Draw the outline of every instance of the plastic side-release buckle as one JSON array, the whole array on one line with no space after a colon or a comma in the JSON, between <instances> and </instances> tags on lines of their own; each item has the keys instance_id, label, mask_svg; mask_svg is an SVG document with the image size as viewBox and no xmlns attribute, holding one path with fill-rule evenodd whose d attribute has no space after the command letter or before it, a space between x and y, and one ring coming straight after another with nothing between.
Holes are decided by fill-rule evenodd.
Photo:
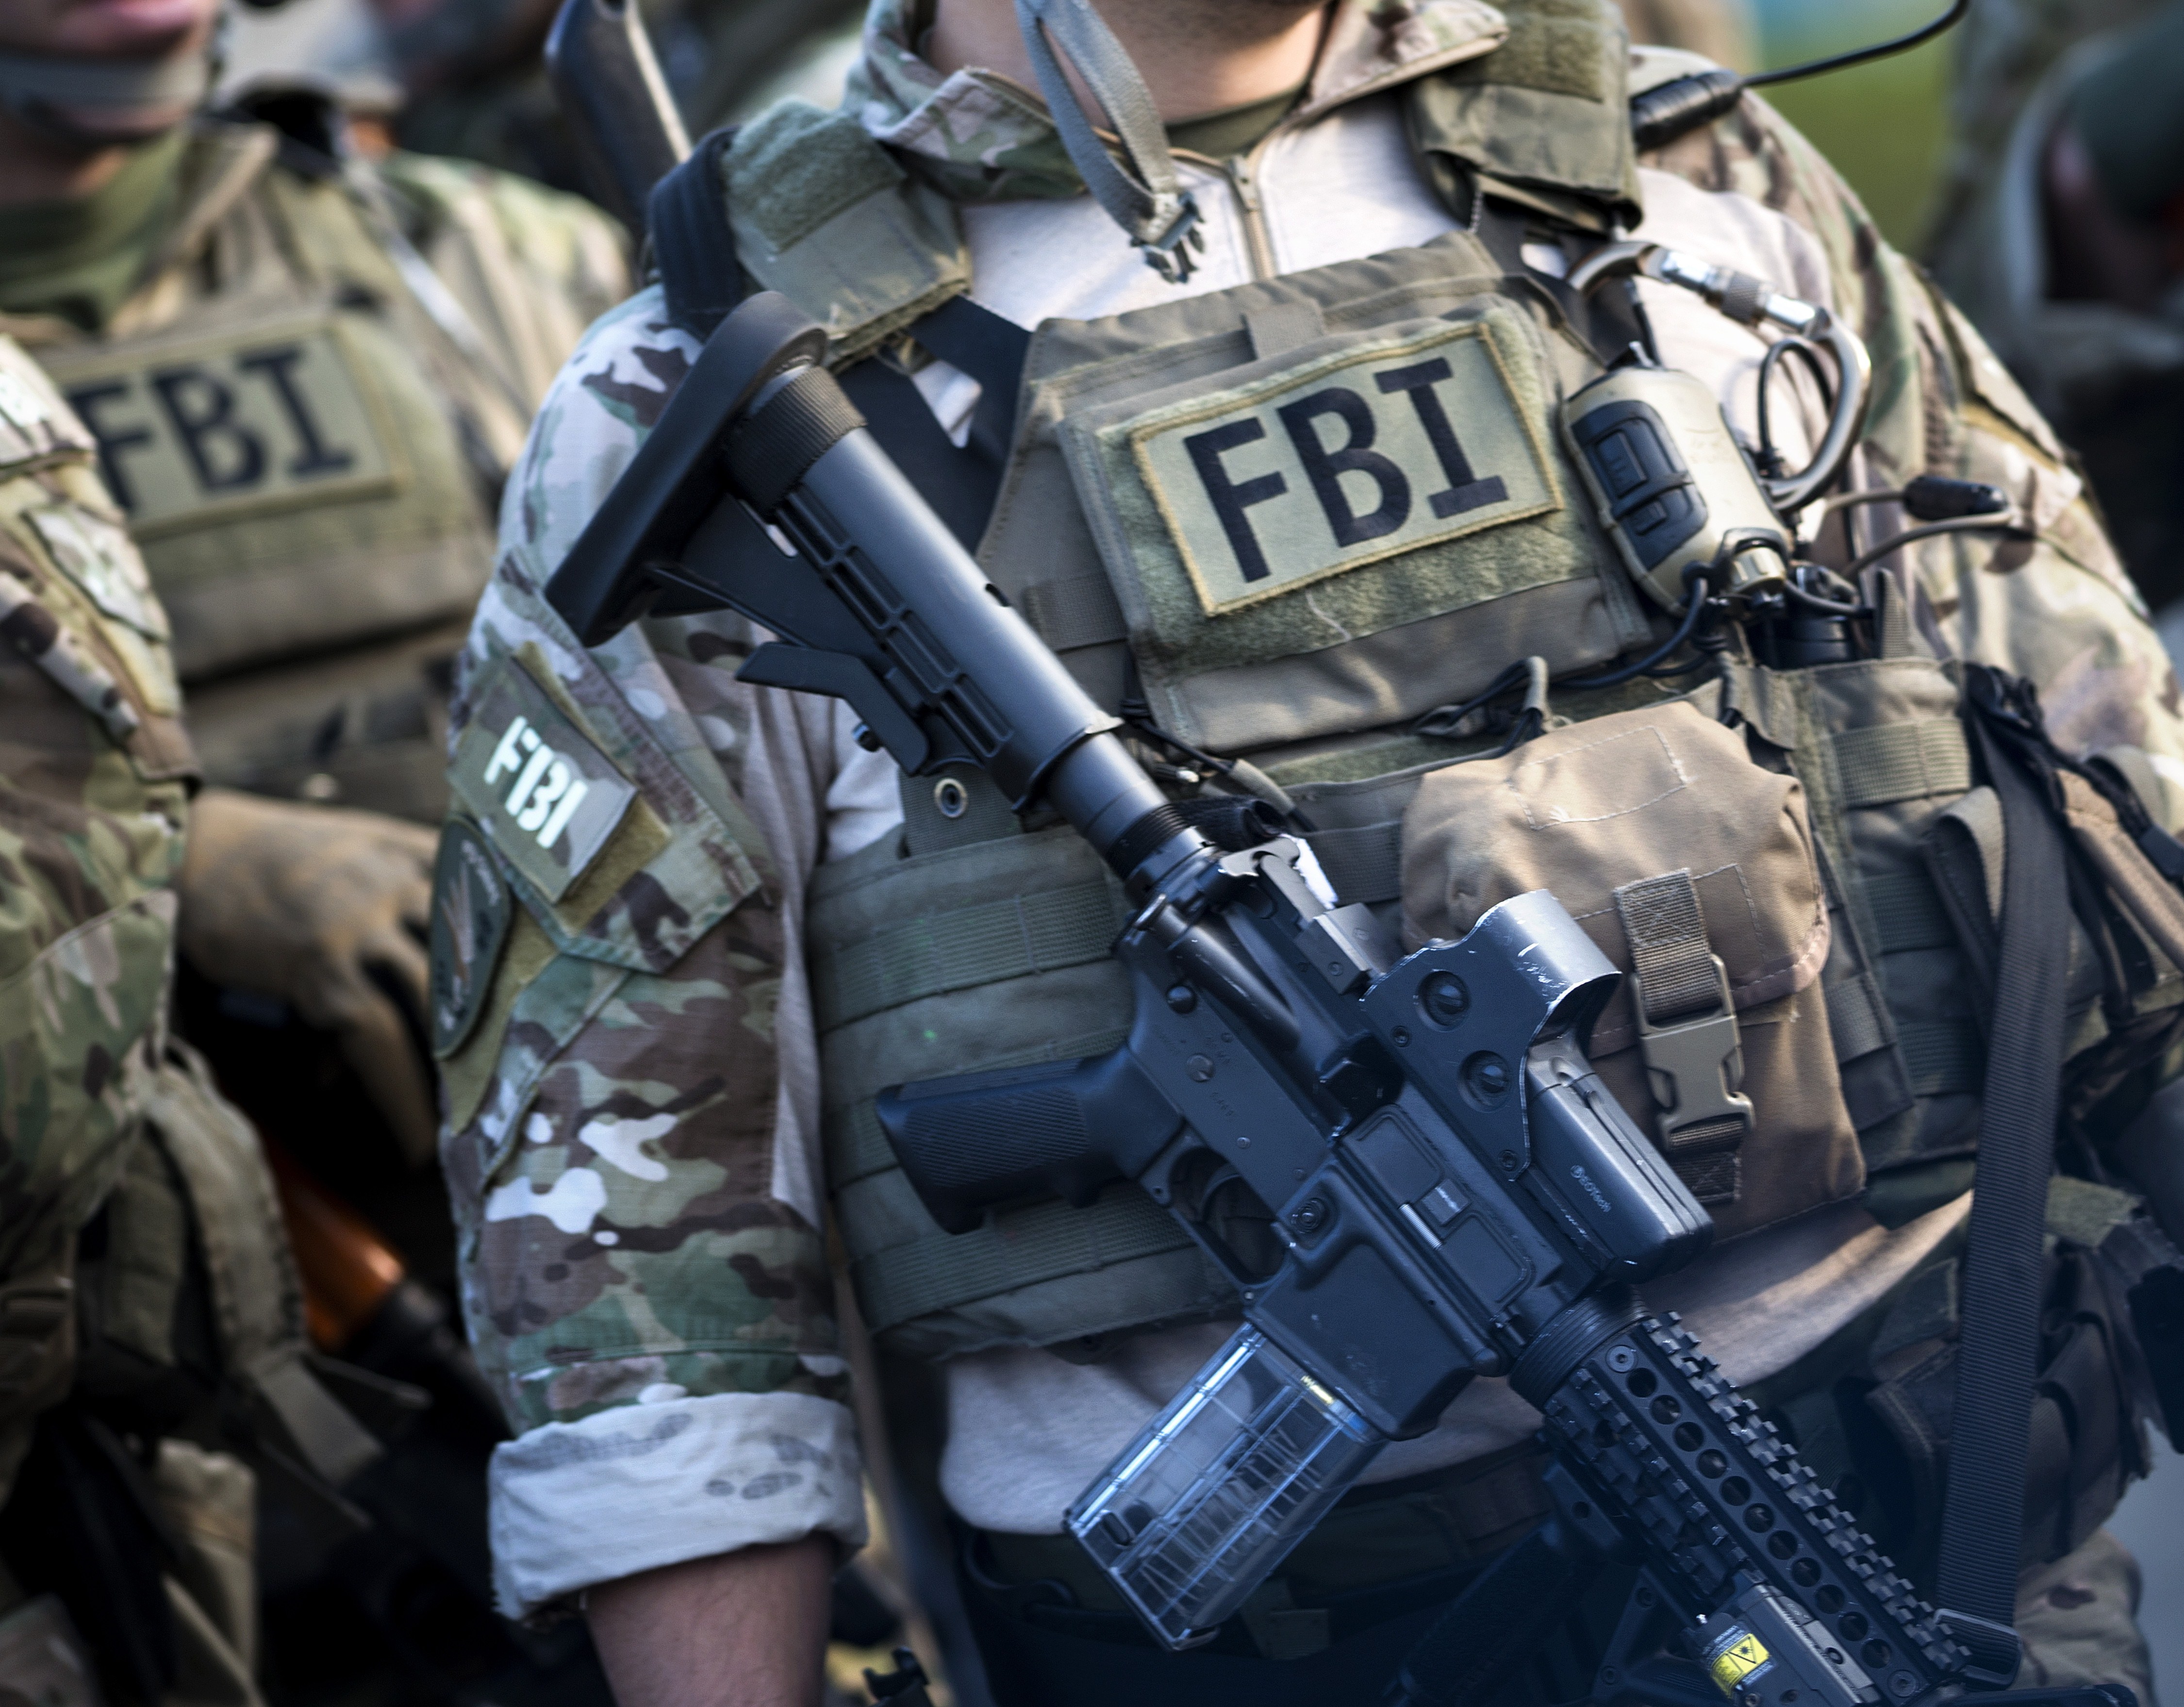
<instances>
[{"instance_id":1,"label":"plastic side-release buckle","mask_svg":"<svg viewBox=\"0 0 2184 1707\"><path fill-rule=\"evenodd\" d=\"M1660 1105L1659 1131L1663 1149L1672 1156L1697 1148L1733 1150L1753 1125L1753 1104L1741 1091L1742 1065L1737 1024L1725 967L1719 956L1708 954L1719 995L1713 1011L1658 1025L1648 1019L1646 992L1642 980L1634 977L1633 999L1641 1050L1657 1102Z\"/></svg>"}]
</instances>

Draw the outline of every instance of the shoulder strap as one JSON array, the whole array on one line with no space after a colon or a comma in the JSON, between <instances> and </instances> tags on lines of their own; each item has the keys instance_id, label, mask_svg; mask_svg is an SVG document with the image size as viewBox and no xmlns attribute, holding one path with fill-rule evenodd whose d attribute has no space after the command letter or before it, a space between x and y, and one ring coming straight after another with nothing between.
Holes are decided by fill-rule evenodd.
<instances>
[{"instance_id":1,"label":"shoulder strap","mask_svg":"<svg viewBox=\"0 0 2184 1707\"><path fill-rule=\"evenodd\" d=\"M703 341L743 298L742 275L730 226L722 158L735 139L736 127L729 125L709 133L654 187L647 209L650 241L671 319Z\"/></svg>"},{"instance_id":2,"label":"shoulder strap","mask_svg":"<svg viewBox=\"0 0 2184 1707\"><path fill-rule=\"evenodd\" d=\"M973 377L982 387L967 443L960 449L950 441L909 376L883 355L867 357L841 372L841 383L879 441L967 548L974 550L997 498L1011 441L1029 332L959 294L909 326L908 334L933 354ZM720 157L734 140L733 126L710 133L655 187L648 210L654 255L671 320L701 339L707 338L742 298L742 270L737 256Z\"/></svg>"},{"instance_id":3,"label":"shoulder strap","mask_svg":"<svg viewBox=\"0 0 2184 1707\"><path fill-rule=\"evenodd\" d=\"M1971 731L2001 806L2006 844L2000 944L1969 1240L1939 1571L1941 1604L2006 1626L2014 1623L2033 1388L2038 1345L2043 1228L2061 1075L2070 897L2063 832L2048 799L2044 736L2024 684L1988 667L1972 666L1966 687Z\"/></svg>"}]
</instances>

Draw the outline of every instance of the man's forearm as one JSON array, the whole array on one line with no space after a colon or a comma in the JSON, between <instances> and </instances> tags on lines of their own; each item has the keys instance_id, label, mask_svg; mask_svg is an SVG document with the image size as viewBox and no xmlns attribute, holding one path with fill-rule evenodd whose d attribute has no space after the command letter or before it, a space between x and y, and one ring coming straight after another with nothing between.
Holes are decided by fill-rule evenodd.
<instances>
[{"instance_id":1,"label":"man's forearm","mask_svg":"<svg viewBox=\"0 0 2184 1707\"><path fill-rule=\"evenodd\" d=\"M815 1535L794 1543L758 1547L663 1568L593 1587L585 1600L589 1626L620 1707L816 1707L819 1702L835 1546L828 1537Z\"/></svg>"}]
</instances>

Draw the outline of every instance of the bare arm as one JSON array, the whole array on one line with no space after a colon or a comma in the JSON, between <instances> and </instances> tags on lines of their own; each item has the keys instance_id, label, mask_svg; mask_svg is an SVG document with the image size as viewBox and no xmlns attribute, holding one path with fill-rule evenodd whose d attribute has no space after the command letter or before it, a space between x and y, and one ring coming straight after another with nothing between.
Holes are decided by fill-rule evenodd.
<instances>
[{"instance_id":1,"label":"bare arm","mask_svg":"<svg viewBox=\"0 0 2184 1707\"><path fill-rule=\"evenodd\" d=\"M589 1626L620 1707L819 1707L834 1548L832 1540L817 1535L796 1542L754 1548L650 1571L593 1588L585 1602Z\"/></svg>"}]
</instances>

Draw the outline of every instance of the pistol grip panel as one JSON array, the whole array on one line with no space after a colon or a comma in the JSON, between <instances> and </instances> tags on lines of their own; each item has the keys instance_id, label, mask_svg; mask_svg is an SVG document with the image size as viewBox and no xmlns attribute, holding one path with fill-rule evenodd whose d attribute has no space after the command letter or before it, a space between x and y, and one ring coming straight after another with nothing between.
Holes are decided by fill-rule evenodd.
<instances>
[{"instance_id":1,"label":"pistol grip panel","mask_svg":"<svg viewBox=\"0 0 2184 1707\"><path fill-rule=\"evenodd\" d=\"M881 1093L876 1108L883 1130L925 1208L945 1231L959 1234L973 1230L994 1205L1027 1197L1056 1193L1079 1208L1089 1203L1105 1184L1138 1174L1175 1134L1182 1121L1124 1046L1099 1057L1000 1069L894 1087Z\"/></svg>"}]
</instances>

